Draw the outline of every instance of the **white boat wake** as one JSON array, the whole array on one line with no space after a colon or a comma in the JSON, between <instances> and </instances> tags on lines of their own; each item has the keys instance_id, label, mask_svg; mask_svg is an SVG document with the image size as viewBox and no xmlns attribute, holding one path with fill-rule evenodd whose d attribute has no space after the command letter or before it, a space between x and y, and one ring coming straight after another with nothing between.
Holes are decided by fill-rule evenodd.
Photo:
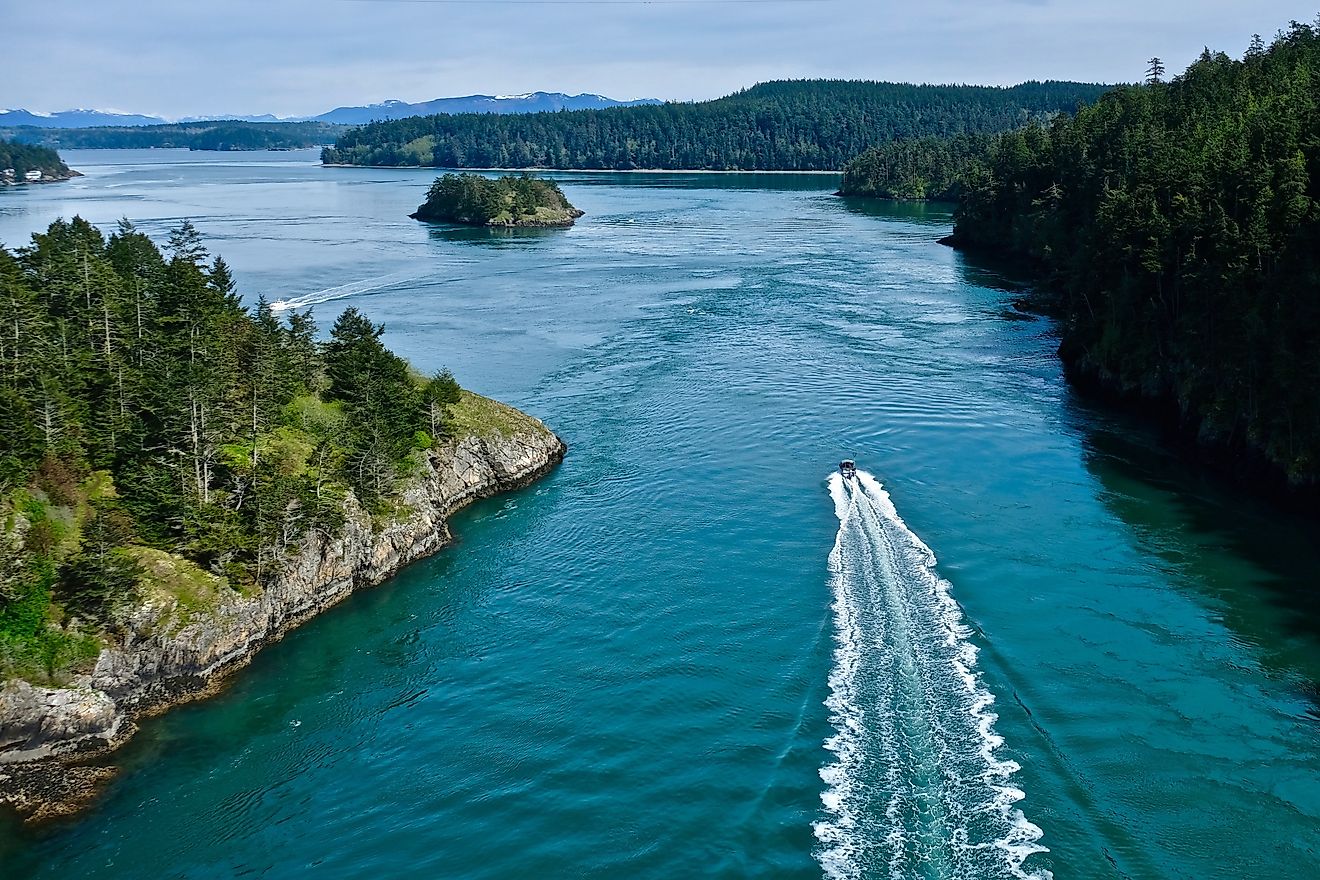
<instances>
[{"instance_id":1,"label":"white boat wake","mask_svg":"<svg viewBox=\"0 0 1320 880\"><path fill-rule=\"evenodd\" d=\"M1003 741L994 731L993 695L984 687L976 670L977 651L948 582L937 576L933 552L904 524L887 493L873 475L860 470L850 481L834 473L829 486L841 527L829 558L836 640L827 703L835 733L824 743L835 759L822 769L824 817L814 825L818 859L827 878L990 880L994 878L1052 878L1050 871L1024 866L1029 855L1049 851L1038 842L1043 833L1015 805L1026 795L1010 782L1019 765L994 756Z\"/></svg>"},{"instance_id":2,"label":"white boat wake","mask_svg":"<svg viewBox=\"0 0 1320 880\"><path fill-rule=\"evenodd\" d=\"M294 309L303 308L335 300L364 294L391 287L398 284L412 281L422 277L418 272L395 272L388 275L365 279L323 289L287 299L273 302L269 305L272 311L278 313Z\"/></svg>"}]
</instances>

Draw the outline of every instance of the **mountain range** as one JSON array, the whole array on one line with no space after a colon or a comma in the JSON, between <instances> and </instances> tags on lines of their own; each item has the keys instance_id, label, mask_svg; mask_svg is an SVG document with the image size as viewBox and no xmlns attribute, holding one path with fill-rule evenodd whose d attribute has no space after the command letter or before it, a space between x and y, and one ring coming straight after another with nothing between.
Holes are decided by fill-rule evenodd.
<instances>
[{"instance_id":1,"label":"mountain range","mask_svg":"<svg viewBox=\"0 0 1320 880\"><path fill-rule=\"evenodd\" d=\"M86 109L67 110L53 113L40 113L18 108L0 111L0 126L31 126L45 128L77 128L111 126L140 126L165 124L173 121L186 122L221 120L236 120L254 122L315 121L354 125L380 120L394 120L419 115L477 113L510 114L591 109L663 103L656 99L618 101L596 94L571 95L538 91L526 94L493 96L482 95L442 98L416 103L394 100L363 106L342 106L316 116L278 117L269 114L196 117L170 120L160 117Z\"/></svg>"},{"instance_id":2,"label":"mountain range","mask_svg":"<svg viewBox=\"0 0 1320 880\"><path fill-rule=\"evenodd\" d=\"M100 126L134 126L158 124L164 121L160 118L134 114L126 114L88 109L74 109L51 113L34 112L23 109L9 109L0 112L0 126L31 126L45 128L76 128Z\"/></svg>"},{"instance_id":3,"label":"mountain range","mask_svg":"<svg viewBox=\"0 0 1320 880\"><path fill-rule=\"evenodd\" d=\"M631 106L663 103L655 98L623 102L594 94L569 95L562 93L538 92L507 96L476 95L461 97L441 98L426 102L410 103L393 100L364 107L341 107L312 118L313 120L342 124L361 124L376 120L390 120L422 115L476 113L510 114L570 110L601 109L619 106Z\"/></svg>"}]
</instances>

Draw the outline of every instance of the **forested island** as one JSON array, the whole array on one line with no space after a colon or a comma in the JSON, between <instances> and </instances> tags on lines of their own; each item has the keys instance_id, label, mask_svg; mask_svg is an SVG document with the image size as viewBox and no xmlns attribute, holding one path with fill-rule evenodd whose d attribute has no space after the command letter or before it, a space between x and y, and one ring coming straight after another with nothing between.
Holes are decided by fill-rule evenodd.
<instances>
[{"instance_id":1,"label":"forested island","mask_svg":"<svg viewBox=\"0 0 1320 880\"><path fill-rule=\"evenodd\" d=\"M1076 385L1159 416L1229 469L1314 508L1320 497L1320 394L1320 182L1320 30L1296 22L1269 45L1256 36L1242 60L1208 50L1182 75L1166 83L1157 59L1145 84L1115 89L1081 112L991 138L899 144L863 156L850 166L844 191L898 197L959 197L952 244L1022 261L1040 284L1033 301L1061 315L1063 333L1060 353L1068 375Z\"/></svg>"},{"instance_id":2,"label":"forested island","mask_svg":"<svg viewBox=\"0 0 1320 880\"><path fill-rule=\"evenodd\" d=\"M0 138L0 186L40 182L54 182L67 180L81 175L65 164L54 149Z\"/></svg>"},{"instance_id":3,"label":"forested island","mask_svg":"<svg viewBox=\"0 0 1320 880\"><path fill-rule=\"evenodd\" d=\"M1096 100L1108 86L1065 82L1031 82L1008 88L976 86L938 86L852 81L804 81L767 82L724 98L704 102L504 116L484 114L436 115L373 123L346 132L321 155L326 164L460 168L645 169L696 170L837 170L868 147L902 138L996 132L1074 112L1078 105Z\"/></svg>"},{"instance_id":4,"label":"forested island","mask_svg":"<svg viewBox=\"0 0 1320 880\"><path fill-rule=\"evenodd\" d=\"M507 175L494 179L468 173L464 174L447 174L435 180L429 190L426 201L410 217L423 221L497 227L568 227L584 213L569 202L556 182L528 175Z\"/></svg>"},{"instance_id":5,"label":"forested island","mask_svg":"<svg viewBox=\"0 0 1320 880\"><path fill-rule=\"evenodd\" d=\"M26 247L0 257L0 406L0 750L7 763L0 798L31 814L56 813L83 797L102 770L50 764L47 757L115 745L130 733L135 713L197 691L296 622L448 542L445 516L469 500L533 480L563 456L563 444L534 419L462 389L447 371L421 376L380 341L384 328L351 307L340 315L323 343L310 313L294 312L281 319L264 301L245 309L224 260L210 257L198 232L186 221L171 233L164 251L125 220L108 238L83 219L57 220Z\"/></svg>"},{"instance_id":6,"label":"forested island","mask_svg":"<svg viewBox=\"0 0 1320 880\"><path fill-rule=\"evenodd\" d=\"M157 125L74 128L47 128L31 126L0 127L0 137L8 137L30 144L71 149L182 148L212 151L294 149L314 147L332 142L346 130L347 126L321 122L275 122L208 121Z\"/></svg>"}]
</instances>

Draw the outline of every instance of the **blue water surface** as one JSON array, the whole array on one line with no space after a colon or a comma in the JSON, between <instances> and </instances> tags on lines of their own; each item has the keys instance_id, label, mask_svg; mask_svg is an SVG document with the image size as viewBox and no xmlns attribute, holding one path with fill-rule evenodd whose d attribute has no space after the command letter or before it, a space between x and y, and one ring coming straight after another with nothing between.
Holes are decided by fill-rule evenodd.
<instances>
[{"instance_id":1,"label":"blue water surface","mask_svg":"<svg viewBox=\"0 0 1320 880\"><path fill-rule=\"evenodd\" d=\"M841 527L825 479L845 456L876 475L956 600L994 720L995 761L1016 762L1014 807L1042 833L1020 871L1063 878L1264 878L1320 876L1320 647L1315 528L1245 501L1175 462L1140 426L1079 401L1061 379L1052 324L1018 313L1011 280L936 243L952 224L944 207L858 204L831 195L838 178L806 175L556 174L568 198L588 213L572 230L501 232L428 226L409 220L433 172L319 168L312 153L210 154L155 150L67 152L83 179L0 192L0 242L13 249L56 217L80 214L108 230L124 215L155 237L188 217L233 267L243 294L310 306L324 326L350 304L387 325L386 342L425 371L450 366L464 385L541 416L571 447L564 465L533 488L473 506L454 518L457 545L327 613L266 650L217 697L150 720L117 760L123 771L89 814L35 830L0 828L0 874L21 878L746 877L892 876L884 784L915 785L970 798L984 791L921 743L970 741L954 685L927 673L905 709L933 736L857 755L872 791L851 834L861 857L832 864L820 836L839 720L826 705L841 643L828 559ZM986 804L954 801L939 821L912 813L938 847L992 845L1001 827L974 819ZM893 620L862 599L856 642L866 669L890 668ZM907 864L900 876L967 877L943 856ZM863 698L861 721L872 732L893 718ZM944 638L914 615L913 640ZM850 540L884 541L874 526Z\"/></svg>"}]
</instances>

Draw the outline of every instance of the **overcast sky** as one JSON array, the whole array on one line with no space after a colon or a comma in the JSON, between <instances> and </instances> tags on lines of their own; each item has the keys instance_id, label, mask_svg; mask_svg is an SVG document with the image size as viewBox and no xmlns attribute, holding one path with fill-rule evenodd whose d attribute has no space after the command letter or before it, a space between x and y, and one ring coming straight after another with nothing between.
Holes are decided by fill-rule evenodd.
<instances>
[{"instance_id":1,"label":"overcast sky","mask_svg":"<svg viewBox=\"0 0 1320 880\"><path fill-rule=\"evenodd\" d=\"M34 0L5 2L7 76L0 88L0 105L46 111L84 107L177 116L225 113L311 115L338 106L472 94L513 94L537 90L599 93L618 98L705 99L771 78L828 77L999 84L1046 78L1112 82L1139 79L1151 55L1163 57L1171 73L1181 71L1205 45L1240 56L1253 32L1269 37L1291 20L1314 21L1320 0L974 0L550 0Z\"/></svg>"}]
</instances>

